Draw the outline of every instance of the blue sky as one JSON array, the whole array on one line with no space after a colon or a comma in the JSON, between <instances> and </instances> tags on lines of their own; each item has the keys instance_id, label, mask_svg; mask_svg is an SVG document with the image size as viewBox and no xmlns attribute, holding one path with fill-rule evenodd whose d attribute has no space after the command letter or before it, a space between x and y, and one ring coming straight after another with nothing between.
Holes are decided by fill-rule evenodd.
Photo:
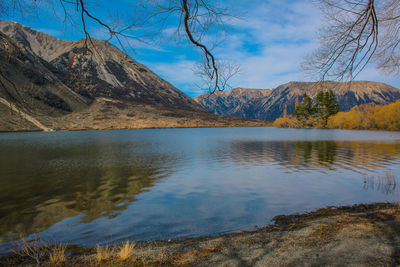
<instances>
[{"instance_id":1,"label":"blue sky","mask_svg":"<svg viewBox=\"0 0 400 267\"><path fill-rule=\"evenodd\" d=\"M273 88L290 81L306 81L310 80L300 67L305 56L318 47L318 42L315 37L321 21L320 11L310 1L282 0L278 1L246 0L224 0L220 2L231 8L233 13L241 16L241 19L230 19L227 23L228 32L217 40L222 42L212 50L218 59L238 62L241 66L241 71L232 82L234 87L255 88ZM166 27L165 31L167 38L152 45L131 41L130 46L125 46L125 51L134 59L150 68L157 74L190 96L195 96L205 92L198 86L200 82L193 70L201 55L196 48L172 37L168 39L169 33L176 27L172 24ZM44 4L35 13L27 14L23 17L15 13L3 18L13 20L62 39L73 40L78 40L84 37L83 31L79 24L79 20L75 20L76 24L63 23L63 17L58 8L53 9L50 5ZM104 19L116 16L124 18L132 17L133 0L96 1L90 0L89 4L94 15ZM371 65L358 76L356 80L364 80L384 82L399 88L400 84L400 78L393 76L386 76ZM98 26L89 22L89 30L94 38L105 39L104 31ZM215 35L206 36L205 40L214 40Z\"/></svg>"}]
</instances>

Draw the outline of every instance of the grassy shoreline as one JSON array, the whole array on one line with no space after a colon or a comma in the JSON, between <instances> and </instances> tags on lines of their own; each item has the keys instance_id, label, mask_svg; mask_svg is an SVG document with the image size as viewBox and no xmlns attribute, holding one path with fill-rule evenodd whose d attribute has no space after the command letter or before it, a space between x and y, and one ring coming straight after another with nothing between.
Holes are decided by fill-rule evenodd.
<instances>
[{"instance_id":1,"label":"grassy shoreline","mask_svg":"<svg viewBox=\"0 0 400 267\"><path fill-rule=\"evenodd\" d=\"M60 114L51 116L37 112L30 115L44 126L41 128L35 125L16 112L11 111L0 105L0 131L8 132L29 131L35 131L49 129L57 131L64 130L99 130L122 129L141 129L164 128L189 128L222 127L240 127L271 126L273 122L259 120L231 117L216 115L206 112L198 112L178 109L166 108L143 104L127 105L108 99L98 99L87 109L78 112L74 112L67 114Z\"/></svg>"},{"instance_id":2,"label":"grassy shoreline","mask_svg":"<svg viewBox=\"0 0 400 267\"><path fill-rule=\"evenodd\" d=\"M247 125L246 124L240 125L229 125L195 126L190 125L186 126L166 127L152 127L132 128L128 127L114 128L85 128L63 129L58 129L50 132L68 132L91 131L114 130L135 130L158 129L187 129L210 128L241 128L250 127L254 128L259 127L273 127L271 122L267 121L263 121L258 124L256 120L256 123ZM46 131L36 130L29 130L7 131L1 131L0 129L0 134L3 133L29 133L40 132L44 132Z\"/></svg>"},{"instance_id":3,"label":"grassy shoreline","mask_svg":"<svg viewBox=\"0 0 400 267\"><path fill-rule=\"evenodd\" d=\"M400 203L377 203L374 204L324 208L308 213L276 216L273 223L258 230L204 237L180 239L169 241L161 241L132 243L126 248L127 244L108 248L80 248L76 246L61 246L53 247L48 251L59 251L63 247L64 260L52 262L49 255L44 255L40 262L42 266L203 266L284 266L307 265L333 265L342 266L346 265L365 266L391 266L400 264ZM0 256L0 266L24 266L37 263L32 257L13 254Z\"/></svg>"}]
</instances>

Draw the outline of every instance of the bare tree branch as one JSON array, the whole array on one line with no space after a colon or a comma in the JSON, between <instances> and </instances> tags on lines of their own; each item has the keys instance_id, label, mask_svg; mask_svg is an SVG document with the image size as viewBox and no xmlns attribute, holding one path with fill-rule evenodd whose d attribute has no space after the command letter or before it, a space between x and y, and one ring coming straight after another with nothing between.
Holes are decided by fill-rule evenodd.
<instances>
[{"instance_id":1,"label":"bare tree branch","mask_svg":"<svg viewBox=\"0 0 400 267\"><path fill-rule=\"evenodd\" d=\"M321 11L325 14L325 23L319 32L320 48L309 56L303 67L312 73L319 75L320 80L332 79L339 80L353 80L371 61L382 45L379 41L380 33L380 18L378 17L377 6L380 12L384 10L372 0L357 0L353 1L343 0L318 0Z\"/></svg>"},{"instance_id":2,"label":"bare tree branch","mask_svg":"<svg viewBox=\"0 0 400 267\"><path fill-rule=\"evenodd\" d=\"M135 5L140 11L134 10L130 16L123 20L119 16L112 21L110 16L106 20L95 15L92 7L88 7L88 0L54 0L47 2L53 5L54 14L61 10L64 22L72 23L77 19L81 25L85 38L84 46L89 53L96 53L96 48L89 26L97 25L107 33L109 37L108 40L115 39L123 50L125 44L129 44L129 40L133 40L149 44L148 40L154 39L155 35L161 35L164 29L170 25L172 20L176 25L177 33L191 44L198 48L203 52L206 71L207 75L203 75L201 79L208 78L207 87L210 93L227 88L229 79L238 71L232 71L224 78L218 67L219 66L211 48L213 43L205 45L204 37L213 30L212 35L216 35L214 29L224 29L224 17L231 16L228 9L218 7L209 0L138 0ZM8 0L0 3L0 15L9 15L10 12L16 12L24 16L28 10L32 11L38 9L42 3L41 1L13 0ZM226 63L224 63L224 68L233 70L237 66L226 67ZM55 6L58 2L58 8ZM226 74L226 70L222 71ZM183 35L180 34L182 30ZM126 42L122 38L127 40Z\"/></svg>"},{"instance_id":3,"label":"bare tree branch","mask_svg":"<svg viewBox=\"0 0 400 267\"><path fill-rule=\"evenodd\" d=\"M209 77L211 81L215 79L214 88L209 91L214 92L220 89L219 85L219 81L218 68L217 68L215 59L214 55L210 52L206 46L200 43L194 39L190 28L189 25L190 20L191 20L189 8L187 2L187 0L182 0L182 4L184 12L184 23L185 31L189 39L195 46L199 47L204 51L205 57L206 62L205 67L209 69L212 69L211 73L207 76ZM197 11L197 10L193 11L196 15Z\"/></svg>"},{"instance_id":4,"label":"bare tree branch","mask_svg":"<svg viewBox=\"0 0 400 267\"><path fill-rule=\"evenodd\" d=\"M232 89L232 79L236 76L241 72L241 68L239 63L235 62L221 61L216 61L216 67L218 70L219 79L218 90L222 91L226 89ZM195 69L195 73L200 77L202 81L202 85L197 85L198 88L204 90L209 96L216 91L215 86L214 79L212 78L215 74L213 68L210 68L208 62L204 61L204 62L198 64Z\"/></svg>"}]
</instances>

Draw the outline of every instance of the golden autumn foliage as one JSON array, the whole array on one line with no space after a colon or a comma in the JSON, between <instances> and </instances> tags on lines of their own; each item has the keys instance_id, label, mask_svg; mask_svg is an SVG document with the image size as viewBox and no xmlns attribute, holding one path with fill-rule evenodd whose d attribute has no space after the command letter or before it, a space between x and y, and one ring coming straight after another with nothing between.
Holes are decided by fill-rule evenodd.
<instances>
[{"instance_id":1,"label":"golden autumn foliage","mask_svg":"<svg viewBox=\"0 0 400 267\"><path fill-rule=\"evenodd\" d=\"M351 129L370 129L389 130L396 131L400 130L400 99L397 102L387 105L364 104L362 105L353 107L350 111L346 112L340 112L335 115L330 117L328 123L328 128Z\"/></svg>"},{"instance_id":2,"label":"golden autumn foliage","mask_svg":"<svg viewBox=\"0 0 400 267\"><path fill-rule=\"evenodd\" d=\"M273 122L273 126L279 128L301 128L302 126L302 125L296 118L292 117L283 117L277 119Z\"/></svg>"},{"instance_id":3,"label":"golden autumn foliage","mask_svg":"<svg viewBox=\"0 0 400 267\"><path fill-rule=\"evenodd\" d=\"M312 116L306 120L300 121L297 118L293 117L284 117L278 118L273 122L273 126L279 128L324 128L323 124L321 122L318 118Z\"/></svg>"}]
</instances>

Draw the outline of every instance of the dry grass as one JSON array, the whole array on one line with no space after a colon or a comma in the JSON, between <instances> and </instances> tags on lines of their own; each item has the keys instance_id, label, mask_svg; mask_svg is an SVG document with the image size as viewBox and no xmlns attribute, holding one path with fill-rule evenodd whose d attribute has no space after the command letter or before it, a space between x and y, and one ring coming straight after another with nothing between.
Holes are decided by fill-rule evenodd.
<instances>
[{"instance_id":1,"label":"dry grass","mask_svg":"<svg viewBox=\"0 0 400 267\"><path fill-rule=\"evenodd\" d=\"M302 124L295 118L293 117L283 117L275 120L272 125L275 127L280 128L302 128Z\"/></svg>"},{"instance_id":2,"label":"dry grass","mask_svg":"<svg viewBox=\"0 0 400 267\"><path fill-rule=\"evenodd\" d=\"M54 265L58 265L62 264L67 261L67 257L65 256L66 246L62 244L51 246L46 242L42 240L39 236L38 236L28 240L24 238L20 238L22 239L16 243L16 249L14 252L16 255L26 259L34 260L37 266L41 265L48 257L49 264Z\"/></svg>"},{"instance_id":3,"label":"dry grass","mask_svg":"<svg viewBox=\"0 0 400 267\"><path fill-rule=\"evenodd\" d=\"M115 253L115 248L112 248L107 246L103 247L97 246L96 249L96 259L98 263L99 263L103 261L110 259Z\"/></svg>"},{"instance_id":4,"label":"dry grass","mask_svg":"<svg viewBox=\"0 0 400 267\"><path fill-rule=\"evenodd\" d=\"M23 258L28 258L35 261L38 266L46 255L48 251L48 247L46 243L38 236L36 237L35 237L30 240L26 240L25 238L21 238L21 240L16 243L16 250L13 252L17 255Z\"/></svg>"},{"instance_id":5,"label":"dry grass","mask_svg":"<svg viewBox=\"0 0 400 267\"><path fill-rule=\"evenodd\" d=\"M214 253L216 253L222 251L222 246L219 244L209 248L203 248L192 250L191 250L180 255L177 255L175 259L171 261L172 265L182 266L185 266L190 265L193 261L197 259L201 259L209 257Z\"/></svg>"},{"instance_id":6,"label":"dry grass","mask_svg":"<svg viewBox=\"0 0 400 267\"><path fill-rule=\"evenodd\" d=\"M43 124L55 130L85 130L94 129L98 130L103 129L133 129L156 128L218 127L248 127L271 126L272 122L215 115L208 113L197 112L146 105L130 105L122 110L118 108L120 101L107 99L99 98L87 109L71 113L66 115L54 117L47 115L34 114L34 117ZM23 120L21 125L15 125L11 123L17 119L14 117L1 117L5 113L4 108L0 105L0 131L7 131L30 130L27 120ZM107 106L107 113L101 110Z\"/></svg>"},{"instance_id":7,"label":"dry grass","mask_svg":"<svg viewBox=\"0 0 400 267\"><path fill-rule=\"evenodd\" d=\"M130 258L132 256L135 245L135 243L127 242L126 244L121 247L117 254L118 258L121 260L126 260Z\"/></svg>"},{"instance_id":8,"label":"dry grass","mask_svg":"<svg viewBox=\"0 0 400 267\"><path fill-rule=\"evenodd\" d=\"M49 256L49 262L54 265L62 264L62 263L66 262L67 259L65 255L65 246L63 245L56 245L50 249Z\"/></svg>"}]
</instances>

